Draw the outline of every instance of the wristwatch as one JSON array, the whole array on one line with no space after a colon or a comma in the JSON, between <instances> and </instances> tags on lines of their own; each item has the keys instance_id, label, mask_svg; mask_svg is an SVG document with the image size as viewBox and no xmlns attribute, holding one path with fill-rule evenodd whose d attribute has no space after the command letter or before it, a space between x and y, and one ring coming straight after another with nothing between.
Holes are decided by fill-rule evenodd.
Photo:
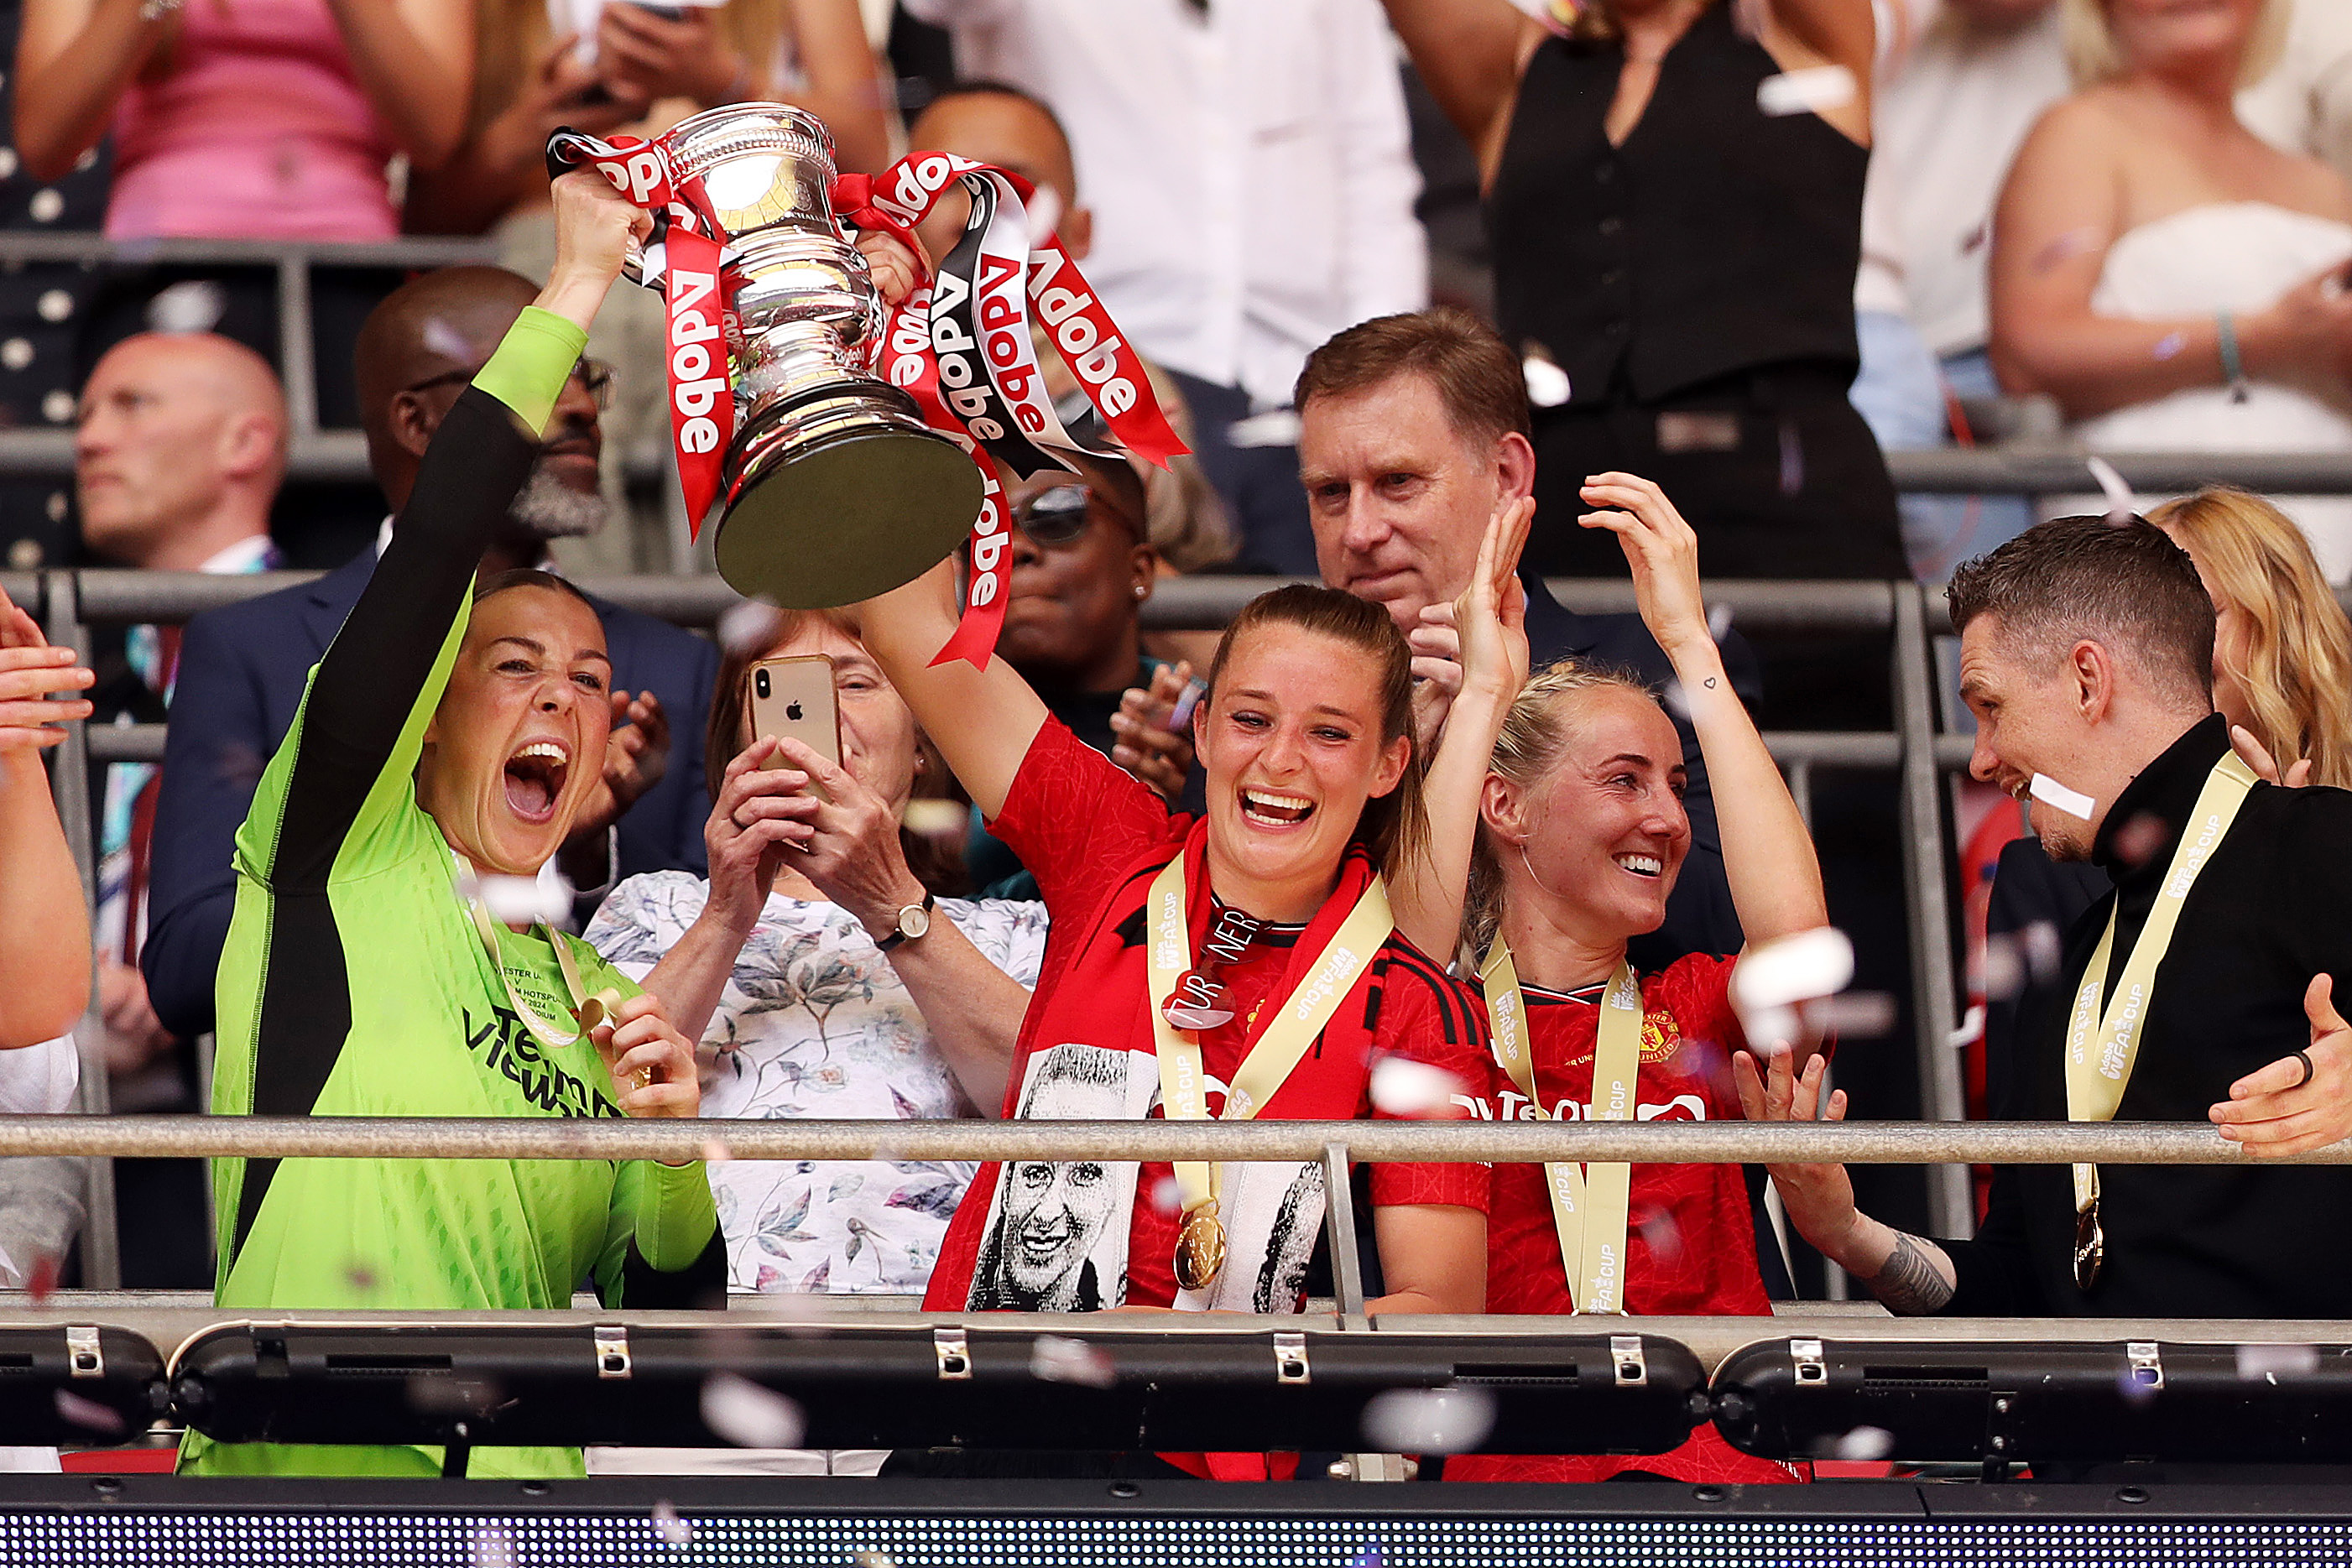
<instances>
[{"instance_id":1,"label":"wristwatch","mask_svg":"<svg viewBox=\"0 0 2352 1568\"><path fill-rule=\"evenodd\" d=\"M921 938L929 930L934 901L933 895L927 891L919 903L903 906L897 913L895 929L876 943L877 951L887 953L908 941Z\"/></svg>"}]
</instances>

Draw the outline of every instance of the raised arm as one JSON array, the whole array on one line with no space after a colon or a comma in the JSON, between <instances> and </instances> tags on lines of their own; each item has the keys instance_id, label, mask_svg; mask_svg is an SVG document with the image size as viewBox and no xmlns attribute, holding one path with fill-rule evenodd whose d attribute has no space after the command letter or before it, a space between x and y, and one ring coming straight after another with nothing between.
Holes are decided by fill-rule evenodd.
<instances>
[{"instance_id":1,"label":"raised arm","mask_svg":"<svg viewBox=\"0 0 2352 1568\"><path fill-rule=\"evenodd\" d=\"M80 155L99 143L122 94L161 43L177 32L179 16L169 12L152 20L142 17L141 0L26 0L16 57L14 137L25 171L31 178L45 182L63 177Z\"/></svg>"},{"instance_id":2,"label":"raised arm","mask_svg":"<svg viewBox=\"0 0 2352 1568\"><path fill-rule=\"evenodd\" d=\"M1412 65L1444 112L1469 143L1488 178L1499 158L1509 112L1524 65L1544 36L1543 26L1507 0L1383 0L1390 22L1407 49Z\"/></svg>"},{"instance_id":3,"label":"raised arm","mask_svg":"<svg viewBox=\"0 0 2352 1568\"><path fill-rule=\"evenodd\" d=\"M2076 420L2160 398L2181 389L2225 385L2230 379L2221 319L2211 313L2147 321L2096 314L2091 303L2109 250L2129 226L2114 152L2118 131L2098 104L2077 98L2056 106L2036 125L2012 165L1997 206L1990 270L1990 354L2003 382L2011 391L2051 394ZM2344 396L2352 354L2352 300L2322 274L2305 282L2265 309L2230 319L2242 374Z\"/></svg>"},{"instance_id":4,"label":"raised arm","mask_svg":"<svg viewBox=\"0 0 2352 1568\"><path fill-rule=\"evenodd\" d=\"M90 935L84 891L53 802L41 754L64 737L63 723L87 717L91 705L78 695L92 684L91 671L78 666L69 649L50 646L31 618L0 590L0 1050L27 1047L66 1033L90 1000Z\"/></svg>"},{"instance_id":5,"label":"raised arm","mask_svg":"<svg viewBox=\"0 0 2352 1568\"><path fill-rule=\"evenodd\" d=\"M1009 664L992 655L984 670L960 660L936 664L930 663L956 629L955 563L950 558L908 585L857 606L862 639L985 817L1000 814L1014 777L1049 713L1043 702Z\"/></svg>"},{"instance_id":6,"label":"raised arm","mask_svg":"<svg viewBox=\"0 0 2352 1568\"><path fill-rule=\"evenodd\" d=\"M1451 958L1457 945L1469 870L1479 824L1479 803L1501 726L1528 674L1529 653L1524 625L1526 598L1516 570L1534 511L1533 498L1521 497L1491 517L1469 586L1454 605L1454 621L1461 638L1462 689L1453 700L1423 785L1430 830L1427 852L1408 864L1389 888L1397 926L1407 939L1442 964Z\"/></svg>"},{"instance_id":7,"label":"raised arm","mask_svg":"<svg viewBox=\"0 0 2352 1568\"><path fill-rule=\"evenodd\" d=\"M1709 627L1700 590L1696 536L1654 483L1630 475L1609 472L1582 487L1583 499L1604 509L1583 516L1580 524L1617 533L1632 570L1643 620L1672 663L1709 772L1728 886L1748 942L1752 946L1828 923L1819 862L1810 836L1777 767L1729 680Z\"/></svg>"},{"instance_id":8,"label":"raised arm","mask_svg":"<svg viewBox=\"0 0 2352 1568\"><path fill-rule=\"evenodd\" d=\"M329 0L359 85L397 145L418 168L436 168L454 152L465 134L475 68L475 0Z\"/></svg>"}]
</instances>

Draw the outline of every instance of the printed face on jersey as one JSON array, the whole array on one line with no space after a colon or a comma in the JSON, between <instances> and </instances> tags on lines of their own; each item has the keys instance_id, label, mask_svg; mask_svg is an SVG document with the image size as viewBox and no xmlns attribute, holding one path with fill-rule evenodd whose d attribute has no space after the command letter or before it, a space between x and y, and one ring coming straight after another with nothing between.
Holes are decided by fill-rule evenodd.
<instances>
[{"instance_id":1,"label":"printed face on jersey","mask_svg":"<svg viewBox=\"0 0 2352 1568\"><path fill-rule=\"evenodd\" d=\"M1326 634L1286 623L1261 625L1236 640L1210 701L1195 710L1195 740L1206 777L1210 869L1236 879L1218 892L1263 919L1307 918L1326 895L1367 801L1395 789L1409 758L1410 739L1382 740L1380 664L1374 656Z\"/></svg>"},{"instance_id":2,"label":"printed face on jersey","mask_svg":"<svg viewBox=\"0 0 2352 1568\"><path fill-rule=\"evenodd\" d=\"M1498 501L1497 465L1489 444L1473 443L1456 433L1434 386L1424 375L1405 374L1359 392L1312 397L1302 413L1299 454L1320 576L1327 584L1384 605L1402 631L1412 631L1424 605L1453 601L1469 582L1486 526Z\"/></svg>"},{"instance_id":3,"label":"printed face on jersey","mask_svg":"<svg viewBox=\"0 0 2352 1568\"><path fill-rule=\"evenodd\" d=\"M593 609L566 592L520 586L476 603L446 689L427 732L417 777L418 801L438 823L446 839L483 871L530 876L559 850L589 794L600 784L610 725L611 668L601 623Z\"/></svg>"},{"instance_id":4,"label":"printed face on jersey","mask_svg":"<svg viewBox=\"0 0 2352 1568\"><path fill-rule=\"evenodd\" d=\"M1501 838L1497 852L1510 878L1514 839L1525 846L1518 871L1533 877L1528 895L1545 901L1570 930L1599 946L1618 942L1658 928L1690 841L1689 822L1681 800L1686 776L1678 736L1664 710L1642 693L1606 686L1562 694L1552 700L1568 706L1565 754L1550 773L1524 793L1494 775L1489 777L1485 815L1490 831Z\"/></svg>"},{"instance_id":5,"label":"printed face on jersey","mask_svg":"<svg viewBox=\"0 0 2352 1568\"><path fill-rule=\"evenodd\" d=\"M819 614L801 616L799 627L767 649L761 658L824 654L833 661L843 769L901 812L909 798L919 756L917 725L911 711L861 643ZM738 736L739 751L753 739L747 706Z\"/></svg>"},{"instance_id":6,"label":"printed face on jersey","mask_svg":"<svg viewBox=\"0 0 2352 1568\"><path fill-rule=\"evenodd\" d=\"M1980 781L1991 783L2029 807L2029 821L2046 851L2057 861L2087 859L2096 826L2030 795L2033 775L2042 772L2070 789L2085 790L2084 758L2093 737L2077 697L2080 690L2068 673L2069 654L2048 657L2005 635L1996 614L1979 613L1962 633L1959 693L1978 725L1969 771Z\"/></svg>"}]
</instances>

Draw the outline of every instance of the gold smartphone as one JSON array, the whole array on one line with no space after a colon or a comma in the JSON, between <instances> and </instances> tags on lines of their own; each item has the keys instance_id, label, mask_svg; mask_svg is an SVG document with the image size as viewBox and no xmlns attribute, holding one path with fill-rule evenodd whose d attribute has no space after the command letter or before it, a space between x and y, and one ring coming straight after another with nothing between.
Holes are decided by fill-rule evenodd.
<instances>
[{"instance_id":1,"label":"gold smartphone","mask_svg":"<svg viewBox=\"0 0 2352 1568\"><path fill-rule=\"evenodd\" d=\"M751 719L755 737L798 739L837 768L842 765L833 661L825 654L786 656L762 660L751 665L746 674ZM812 780L809 791L829 801L832 797Z\"/></svg>"}]
</instances>

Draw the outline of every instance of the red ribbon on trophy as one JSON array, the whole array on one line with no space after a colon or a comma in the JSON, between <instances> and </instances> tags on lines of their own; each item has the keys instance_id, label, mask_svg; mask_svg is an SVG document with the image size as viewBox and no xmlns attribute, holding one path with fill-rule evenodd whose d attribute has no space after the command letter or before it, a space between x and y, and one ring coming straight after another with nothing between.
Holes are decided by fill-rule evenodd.
<instances>
[{"instance_id":1,"label":"red ribbon on trophy","mask_svg":"<svg viewBox=\"0 0 2352 1568\"><path fill-rule=\"evenodd\" d=\"M1055 449L1123 460L1119 447L1160 465L1186 451L1159 407L1140 359L1124 340L1055 236L1032 237L1027 216L1034 188L1017 173L942 152L914 152L880 176L838 175L829 194L837 218L857 227L887 231L920 257L913 230L950 186L961 183L972 199L964 235L930 282L890 311L886 330L873 347L872 372L908 393L927 424L970 453L983 476L983 502L971 538L971 568L957 630L933 663L961 659L983 668L998 636L1009 588L1010 519L999 475L1005 468L1023 476L1069 465ZM657 214L635 281L664 287L667 302L667 367L674 442L689 521L696 531L718 488L735 411L726 350L740 335L720 284L722 246L678 190L662 145L633 138L601 139L562 129L549 140L550 173L577 163L595 167L628 199ZM1047 395L1029 329L1032 308L1116 445L1067 429Z\"/></svg>"}]
</instances>

